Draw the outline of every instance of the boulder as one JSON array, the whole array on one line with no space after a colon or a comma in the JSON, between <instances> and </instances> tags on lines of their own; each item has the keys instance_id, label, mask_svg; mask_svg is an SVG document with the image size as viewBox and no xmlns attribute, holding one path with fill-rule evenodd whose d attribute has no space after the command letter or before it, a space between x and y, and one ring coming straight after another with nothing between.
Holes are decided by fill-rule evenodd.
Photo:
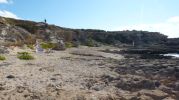
<instances>
[{"instance_id":1,"label":"boulder","mask_svg":"<svg viewBox=\"0 0 179 100\"><path fill-rule=\"evenodd\" d=\"M178 78L179 80L179 72L175 72L175 74L174 74L177 80Z\"/></svg>"},{"instance_id":2,"label":"boulder","mask_svg":"<svg viewBox=\"0 0 179 100\"><path fill-rule=\"evenodd\" d=\"M97 91L103 90L105 87L106 86L105 83L96 83L98 84L95 84L90 88Z\"/></svg>"},{"instance_id":3,"label":"boulder","mask_svg":"<svg viewBox=\"0 0 179 100\"><path fill-rule=\"evenodd\" d=\"M150 80L142 80L142 81L138 83L139 87L143 88L144 89L155 89L155 82L154 82Z\"/></svg>"},{"instance_id":4,"label":"boulder","mask_svg":"<svg viewBox=\"0 0 179 100\"><path fill-rule=\"evenodd\" d=\"M154 89L155 89L156 85L159 86L160 84L161 83L156 83L150 80L146 80L136 81L121 81L121 80L117 83L116 87L119 88L120 88L124 90L133 91L141 89L151 89L149 90Z\"/></svg>"},{"instance_id":5,"label":"boulder","mask_svg":"<svg viewBox=\"0 0 179 100\"><path fill-rule=\"evenodd\" d=\"M141 94L148 96L154 99L155 100L162 100L167 97L168 97L168 94L159 90L141 90L140 93Z\"/></svg>"},{"instance_id":6,"label":"boulder","mask_svg":"<svg viewBox=\"0 0 179 100\"><path fill-rule=\"evenodd\" d=\"M175 72L179 72L179 66L175 66L177 67L174 67Z\"/></svg>"},{"instance_id":7,"label":"boulder","mask_svg":"<svg viewBox=\"0 0 179 100\"><path fill-rule=\"evenodd\" d=\"M9 75L5 78L12 79L16 77L12 75Z\"/></svg>"},{"instance_id":8,"label":"boulder","mask_svg":"<svg viewBox=\"0 0 179 100\"><path fill-rule=\"evenodd\" d=\"M51 36L50 39L51 39L51 43L55 44L55 47L52 49L57 50L65 50L66 49L65 44L63 40L63 39L58 38L53 36Z\"/></svg>"},{"instance_id":9,"label":"boulder","mask_svg":"<svg viewBox=\"0 0 179 100\"><path fill-rule=\"evenodd\" d=\"M177 91L179 91L179 82L176 82L174 86L174 90Z\"/></svg>"},{"instance_id":10,"label":"boulder","mask_svg":"<svg viewBox=\"0 0 179 100\"><path fill-rule=\"evenodd\" d=\"M9 53L9 51L7 50L8 49L2 46L0 48L0 54Z\"/></svg>"},{"instance_id":11,"label":"boulder","mask_svg":"<svg viewBox=\"0 0 179 100\"><path fill-rule=\"evenodd\" d=\"M156 81L155 84L156 87L158 87L162 84L158 81Z\"/></svg>"}]
</instances>

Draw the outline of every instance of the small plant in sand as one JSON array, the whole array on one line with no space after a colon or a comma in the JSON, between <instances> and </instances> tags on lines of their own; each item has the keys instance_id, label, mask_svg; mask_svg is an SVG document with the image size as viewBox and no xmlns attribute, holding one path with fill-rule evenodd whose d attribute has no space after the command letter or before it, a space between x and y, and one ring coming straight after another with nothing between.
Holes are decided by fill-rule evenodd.
<instances>
[{"instance_id":1,"label":"small plant in sand","mask_svg":"<svg viewBox=\"0 0 179 100\"><path fill-rule=\"evenodd\" d=\"M52 49L56 47L56 44L52 43L46 43L44 42L40 44L43 49Z\"/></svg>"},{"instance_id":2,"label":"small plant in sand","mask_svg":"<svg viewBox=\"0 0 179 100\"><path fill-rule=\"evenodd\" d=\"M94 40L90 38L90 40L89 38L86 42L86 46L93 47L95 46L95 41Z\"/></svg>"},{"instance_id":3,"label":"small plant in sand","mask_svg":"<svg viewBox=\"0 0 179 100\"><path fill-rule=\"evenodd\" d=\"M72 48L73 46L74 45L70 42L66 42L65 45L66 48Z\"/></svg>"},{"instance_id":4,"label":"small plant in sand","mask_svg":"<svg viewBox=\"0 0 179 100\"><path fill-rule=\"evenodd\" d=\"M35 58L31 55L29 54L31 53L25 52L18 52L18 58L22 60L31 60Z\"/></svg>"},{"instance_id":5,"label":"small plant in sand","mask_svg":"<svg viewBox=\"0 0 179 100\"><path fill-rule=\"evenodd\" d=\"M1 55L0 55L0 61L3 61L7 59L3 56Z\"/></svg>"},{"instance_id":6,"label":"small plant in sand","mask_svg":"<svg viewBox=\"0 0 179 100\"><path fill-rule=\"evenodd\" d=\"M33 50L34 49L34 45L30 44L27 45L28 48Z\"/></svg>"}]
</instances>

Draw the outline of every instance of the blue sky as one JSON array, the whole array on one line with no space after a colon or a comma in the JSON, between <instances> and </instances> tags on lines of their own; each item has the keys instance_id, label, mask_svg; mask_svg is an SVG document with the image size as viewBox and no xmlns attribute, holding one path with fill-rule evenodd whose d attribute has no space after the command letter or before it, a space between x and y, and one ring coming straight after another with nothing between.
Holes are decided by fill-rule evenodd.
<instances>
[{"instance_id":1,"label":"blue sky","mask_svg":"<svg viewBox=\"0 0 179 100\"><path fill-rule=\"evenodd\" d=\"M38 21L42 21L46 18L49 24L53 24L64 27L73 28L84 28L110 30L131 30L135 29L138 30L157 31L167 35L170 37L179 37L179 11L178 13L179 5L179 0L0 0L0 14L1 16L17 18L28 20Z\"/></svg>"}]
</instances>

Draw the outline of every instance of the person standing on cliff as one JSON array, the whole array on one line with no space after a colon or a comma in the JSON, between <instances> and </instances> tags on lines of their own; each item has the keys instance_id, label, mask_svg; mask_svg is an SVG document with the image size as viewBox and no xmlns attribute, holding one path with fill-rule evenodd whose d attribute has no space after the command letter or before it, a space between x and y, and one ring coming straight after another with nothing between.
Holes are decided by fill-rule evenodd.
<instances>
[{"instance_id":1,"label":"person standing on cliff","mask_svg":"<svg viewBox=\"0 0 179 100\"><path fill-rule=\"evenodd\" d=\"M47 20L45 18L44 22L47 23Z\"/></svg>"},{"instance_id":2,"label":"person standing on cliff","mask_svg":"<svg viewBox=\"0 0 179 100\"><path fill-rule=\"evenodd\" d=\"M45 19L44 18L45 28L47 28L48 24L47 25L47 20Z\"/></svg>"}]
</instances>

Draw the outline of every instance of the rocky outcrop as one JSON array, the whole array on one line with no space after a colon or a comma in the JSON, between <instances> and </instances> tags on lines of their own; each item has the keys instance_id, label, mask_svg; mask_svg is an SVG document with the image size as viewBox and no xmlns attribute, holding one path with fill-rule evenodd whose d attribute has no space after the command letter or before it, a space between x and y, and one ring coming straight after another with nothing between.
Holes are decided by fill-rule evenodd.
<instances>
[{"instance_id":1,"label":"rocky outcrop","mask_svg":"<svg viewBox=\"0 0 179 100\"><path fill-rule=\"evenodd\" d=\"M9 53L9 52L6 47L0 46L0 54Z\"/></svg>"},{"instance_id":2,"label":"rocky outcrop","mask_svg":"<svg viewBox=\"0 0 179 100\"><path fill-rule=\"evenodd\" d=\"M31 36L31 33L26 30L22 28L17 26L13 26L8 24L0 24L0 39L1 45L3 43L7 43L5 44L13 42L15 43L16 41L16 43L19 42L23 42L27 41L27 38L28 40Z\"/></svg>"},{"instance_id":3,"label":"rocky outcrop","mask_svg":"<svg viewBox=\"0 0 179 100\"><path fill-rule=\"evenodd\" d=\"M22 20L18 20L7 18L0 17L0 40L3 41L17 42L24 43L35 43L35 39L42 39L46 41L51 41L50 37L54 37L61 38L66 42L75 42L75 43L79 42L80 44L89 45L99 45L96 43L110 44L120 46L118 45L125 44L139 46L151 45L162 44L166 42L167 40L167 36L161 34L156 32L138 31L112 31L114 32L100 30L96 30L86 29L87 30L81 29L73 29L65 28L53 25L50 25L46 23L40 22L39 23L35 22Z\"/></svg>"}]
</instances>

